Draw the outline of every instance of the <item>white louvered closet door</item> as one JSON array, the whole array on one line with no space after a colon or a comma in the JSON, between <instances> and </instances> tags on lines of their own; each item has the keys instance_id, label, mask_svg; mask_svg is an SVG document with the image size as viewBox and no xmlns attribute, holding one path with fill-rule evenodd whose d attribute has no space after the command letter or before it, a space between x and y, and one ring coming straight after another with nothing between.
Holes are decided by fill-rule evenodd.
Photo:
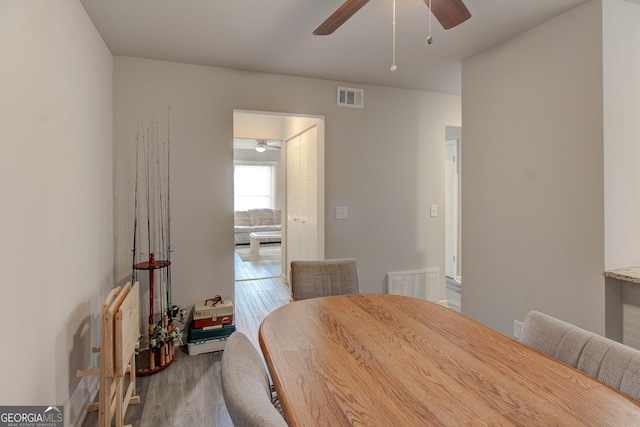
<instances>
[{"instance_id":1,"label":"white louvered closet door","mask_svg":"<svg viewBox=\"0 0 640 427\"><path fill-rule=\"evenodd\" d=\"M303 191L305 192L304 203L305 220L303 223L303 234L305 238L304 252L307 258L313 260L318 259L317 240L318 242L318 215L317 208L318 192L317 177L318 173L317 164L317 127L313 127L302 135L301 152L302 175L305 177L304 182L305 187Z\"/></svg>"},{"instance_id":2,"label":"white louvered closet door","mask_svg":"<svg viewBox=\"0 0 640 427\"><path fill-rule=\"evenodd\" d=\"M318 191L317 132L317 127L315 126L287 141L287 265L290 265L291 260L309 260L318 259Z\"/></svg>"},{"instance_id":3,"label":"white louvered closet door","mask_svg":"<svg viewBox=\"0 0 640 427\"><path fill-rule=\"evenodd\" d=\"M290 267L290 260L300 259L300 242L301 240L299 224L301 220L301 201L303 196L301 187L300 172L300 137L287 141L287 258L287 267Z\"/></svg>"}]
</instances>

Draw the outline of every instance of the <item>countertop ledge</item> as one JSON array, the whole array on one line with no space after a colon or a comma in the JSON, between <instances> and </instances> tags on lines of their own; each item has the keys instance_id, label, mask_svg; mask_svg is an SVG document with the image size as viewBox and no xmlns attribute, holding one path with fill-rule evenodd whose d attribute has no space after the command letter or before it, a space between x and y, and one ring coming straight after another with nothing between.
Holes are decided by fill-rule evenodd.
<instances>
[{"instance_id":1,"label":"countertop ledge","mask_svg":"<svg viewBox=\"0 0 640 427\"><path fill-rule=\"evenodd\" d=\"M603 272L603 276L607 277L621 280L636 283L640 283L640 266L635 267L621 268L618 269L606 270Z\"/></svg>"}]
</instances>

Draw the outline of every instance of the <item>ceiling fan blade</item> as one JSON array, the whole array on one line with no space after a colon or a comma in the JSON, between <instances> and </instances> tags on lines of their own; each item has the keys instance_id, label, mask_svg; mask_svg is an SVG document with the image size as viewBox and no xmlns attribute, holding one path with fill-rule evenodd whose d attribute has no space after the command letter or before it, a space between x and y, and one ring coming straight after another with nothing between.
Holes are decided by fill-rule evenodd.
<instances>
[{"instance_id":1,"label":"ceiling fan blade","mask_svg":"<svg viewBox=\"0 0 640 427\"><path fill-rule=\"evenodd\" d=\"M465 5L462 0L424 0L424 1L428 7L431 1L431 11L436 18L445 30L452 28L464 22L470 18L471 14Z\"/></svg>"},{"instance_id":2,"label":"ceiling fan blade","mask_svg":"<svg viewBox=\"0 0 640 427\"><path fill-rule=\"evenodd\" d=\"M282 142L281 140L268 140L266 144L268 149L277 150L281 150L281 146Z\"/></svg>"},{"instance_id":3,"label":"ceiling fan blade","mask_svg":"<svg viewBox=\"0 0 640 427\"><path fill-rule=\"evenodd\" d=\"M370 0L348 0L341 6L326 20L315 30L313 32L314 35L330 35L352 16Z\"/></svg>"}]
</instances>

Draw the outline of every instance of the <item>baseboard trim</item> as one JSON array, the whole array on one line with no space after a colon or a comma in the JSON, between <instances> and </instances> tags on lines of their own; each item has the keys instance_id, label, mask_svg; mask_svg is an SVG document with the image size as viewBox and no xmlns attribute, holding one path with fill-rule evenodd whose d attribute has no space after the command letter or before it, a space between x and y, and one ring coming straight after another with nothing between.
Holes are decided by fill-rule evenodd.
<instances>
[{"instance_id":1,"label":"baseboard trim","mask_svg":"<svg viewBox=\"0 0 640 427\"><path fill-rule=\"evenodd\" d=\"M65 420L68 420L64 425L77 426L81 426L84 422L87 415L87 409L90 403L97 400L99 389L99 384L98 377L84 377L70 397L68 405L65 405Z\"/></svg>"}]
</instances>

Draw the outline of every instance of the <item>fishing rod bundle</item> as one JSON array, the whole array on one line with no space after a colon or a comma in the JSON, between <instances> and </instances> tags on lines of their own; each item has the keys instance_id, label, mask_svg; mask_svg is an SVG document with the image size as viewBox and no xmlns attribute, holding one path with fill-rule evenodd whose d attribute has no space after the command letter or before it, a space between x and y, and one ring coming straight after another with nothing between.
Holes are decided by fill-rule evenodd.
<instances>
[{"instance_id":1,"label":"fishing rod bundle","mask_svg":"<svg viewBox=\"0 0 640 427\"><path fill-rule=\"evenodd\" d=\"M182 317L178 321L184 322L184 312L172 304L171 283L171 254L173 250L171 246L170 182L171 120L171 108L169 107L167 120L166 139L160 136L159 124L156 120L152 129L140 123L136 140L133 239L132 260L132 283L136 283L139 270L148 270L149 284L148 338L148 365L139 363L138 375L151 374L163 369L173 361L175 343L181 340L181 331L172 323L179 311Z\"/></svg>"}]
</instances>

